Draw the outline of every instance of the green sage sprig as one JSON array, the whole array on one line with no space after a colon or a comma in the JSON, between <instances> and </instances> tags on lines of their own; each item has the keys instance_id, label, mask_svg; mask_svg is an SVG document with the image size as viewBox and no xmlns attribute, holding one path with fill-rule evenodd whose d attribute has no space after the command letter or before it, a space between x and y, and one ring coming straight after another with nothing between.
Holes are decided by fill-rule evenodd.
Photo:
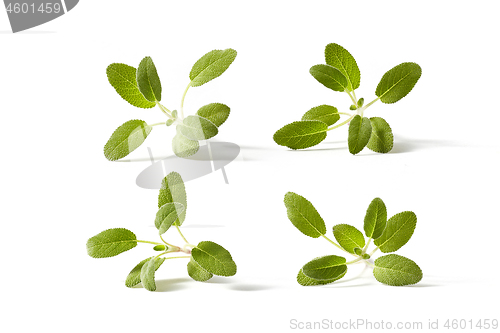
<instances>
[{"instance_id":1,"label":"green sage sprig","mask_svg":"<svg viewBox=\"0 0 500 333\"><path fill-rule=\"evenodd\" d=\"M144 288L150 291L156 291L155 272L167 259L185 258L190 260L187 265L188 276L197 281L207 281L215 275L224 276L232 276L236 274L236 265L228 251L220 245L210 241L203 241L195 245L189 243L179 228L185 220L187 204L187 198L184 183L180 175L176 172L172 172L163 179L158 198L158 204L159 208L156 214L155 225L159 232L160 242L138 240L136 236L132 231L122 228L108 229L90 238L87 242L87 254L94 258L106 258L115 256L136 247L138 243L143 243L153 245L153 250L161 253L145 259L140 262L131 270L126 279L125 283L126 287L133 287L141 283ZM174 245L165 241L162 235L166 233L173 225L185 242L182 246Z\"/></svg>"},{"instance_id":2,"label":"green sage sprig","mask_svg":"<svg viewBox=\"0 0 500 333\"><path fill-rule=\"evenodd\" d=\"M172 144L173 152L180 157L187 157L195 154L199 148L199 141L209 139L218 134L218 129L227 119L230 113L230 109L227 105L219 103L212 103L201 107L196 114L185 117L183 107L186 94L190 87L198 87L220 76L231 64L238 53L232 49L212 50L200 58L193 66L189 75L190 80L181 99L179 113L176 109L171 111L160 103L162 95L162 86L155 66L151 57L145 57L140 63L137 69L121 63L113 63L107 67L107 76L110 83L124 100L136 107L147 109L157 106L168 119L163 122L148 124L142 120L135 119L126 122L116 129L104 147L104 155L108 160L113 161L123 158L140 146L151 132L153 127L163 125L169 126L176 125L176 134L173 139Z\"/></svg>"},{"instance_id":3,"label":"green sage sprig","mask_svg":"<svg viewBox=\"0 0 500 333\"><path fill-rule=\"evenodd\" d=\"M353 226L346 224L338 224L333 227L333 234L338 244L326 236L326 224L315 208L308 200L301 196L289 191L285 196L284 201L289 219L299 231L310 237L317 238L322 237L342 251L354 257L350 262L343 257L335 255L328 255L313 259L302 267L297 276L298 283L304 286L321 285L331 283L340 279L346 274L348 265L359 263L364 263L373 268L373 276L381 283L393 286L401 286L415 284L422 279L422 271L416 263L405 257L395 254L390 254L380 257L373 261L372 256L378 250L384 253L390 253L398 250L409 241L415 229L417 220L415 213L408 210L395 215L388 219L385 203L379 198L373 199L368 208L364 220L364 230L367 240L359 230ZM370 253L368 249L372 240L376 247Z\"/></svg>"},{"instance_id":4,"label":"green sage sprig","mask_svg":"<svg viewBox=\"0 0 500 333\"><path fill-rule=\"evenodd\" d=\"M355 91L360 85L360 71L354 58L348 51L338 44L331 43L326 46L325 51L326 64L315 65L310 68L310 73L315 79L326 87L335 91L347 93L353 103L350 107L350 112L339 112L337 108L329 105L322 105L312 108L304 114L301 120L289 124L276 131L273 138L277 144L294 149L303 149L317 145L325 139L329 131L349 123L348 140L349 152L354 155L362 151L365 146L377 153L387 153L393 149L393 135L392 130L388 123L381 117L374 117L368 118L364 116L365 110L379 99L382 103L389 104L397 102L408 94L413 88L421 75L421 69L418 64L411 62L401 63L384 74L375 91L376 99L364 105L364 98L357 98ZM337 124L341 116L347 116L347 119Z\"/></svg>"}]
</instances>

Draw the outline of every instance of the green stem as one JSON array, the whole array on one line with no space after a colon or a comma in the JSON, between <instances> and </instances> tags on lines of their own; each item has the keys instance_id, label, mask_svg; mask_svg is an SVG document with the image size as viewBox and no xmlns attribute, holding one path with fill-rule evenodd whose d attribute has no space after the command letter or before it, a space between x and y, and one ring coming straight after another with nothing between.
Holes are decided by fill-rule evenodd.
<instances>
[{"instance_id":1,"label":"green stem","mask_svg":"<svg viewBox=\"0 0 500 333\"><path fill-rule=\"evenodd\" d=\"M344 112L338 112L336 113L349 116L354 116L350 113Z\"/></svg>"},{"instance_id":2,"label":"green stem","mask_svg":"<svg viewBox=\"0 0 500 333\"><path fill-rule=\"evenodd\" d=\"M180 227L176 225L175 228L176 226L177 230L181 236L182 238L185 242L185 243L190 244L187 240L182 233L179 228Z\"/></svg>"},{"instance_id":3,"label":"green stem","mask_svg":"<svg viewBox=\"0 0 500 333\"><path fill-rule=\"evenodd\" d=\"M352 116L345 121L340 124L339 124L328 129L326 130L329 131L342 126L346 124L352 120L356 115L356 114L354 115L350 115Z\"/></svg>"},{"instance_id":4,"label":"green stem","mask_svg":"<svg viewBox=\"0 0 500 333\"><path fill-rule=\"evenodd\" d=\"M378 245L369 255L370 255L370 257L379 249Z\"/></svg>"},{"instance_id":5,"label":"green stem","mask_svg":"<svg viewBox=\"0 0 500 333\"><path fill-rule=\"evenodd\" d=\"M369 237L369 238L365 246L362 250L362 254L365 254L372 239L372 237Z\"/></svg>"},{"instance_id":6,"label":"green stem","mask_svg":"<svg viewBox=\"0 0 500 333\"><path fill-rule=\"evenodd\" d=\"M171 119L173 119L172 115L170 110L169 110L160 103L158 102L156 102L160 109L165 115Z\"/></svg>"},{"instance_id":7,"label":"green stem","mask_svg":"<svg viewBox=\"0 0 500 333\"><path fill-rule=\"evenodd\" d=\"M341 246L334 242L326 236L324 235L321 236L326 239L329 242L341 250L352 255L357 256L347 251L341 247Z\"/></svg>"},{"instance_id":8,"label":"green stem","mask_svg":"<svg viewBox=\"0 0 500 333\"><path fill-rule=\"evenodd\" d=\"M153 127L151 126L165 125L166 125L166 122L159 122L161 123L149 124L149 126L150 126Z\"/></svg>"},{"instance_id":9,"label":"green stem","mask_svg":"<svg viewBox=\"0 0 500 333\"><path fill-rule=\"evenodd\" d=\"M357 107L357 103L358 99L357 98L354 89L352 92L354 100L355 101L357 101L353 104Z\"/></svg>"},{"instance_id":10,"label":"green stem","mask_svg":"<svg viewBox=\"0 0 500 333\"><path fill-rule=\"evenodd\" d=\"M358 262L364 259L360 256L357 257L357 258L351 261L347 262L346 261L346 265L353 264Z\"/></svg>"},{"instance_id":11,"label":"green stem","mask_svg":"<svg viewBox=\"0 0 500 333\"><path fill-rule=\"evenodd\" d=\"M171 244L166 242L163 238L161 234L159 235L164 244L165 244L170 247L177 247Z\"/></svg>"},{"instance_id":12,"label":"green stem","mask_svg":"<svg viewBox=\"0 0 500 333\"><path fill-rule=\"evenodd\" d=\"M379 100L379 97L378 97L369 103L365 105L364 104L364 109L368 108L370 106L374 103Z\"/></svg>"},{"instance_id":13,"label":"green stem","mask_svg":"<svg viewBox=\"0 0 500 333\"><path fill-rule=\"evenodd\" d=\"M181 100L180 111L181 120L185 118L184 117L183 109L185 97L189 88L190 88L191 84L191 81L187 86L184 92Z\"/></svg>"},{"instance_id":14,"label":"green stem","mask_svg":"<svg viewBox=\"0 0 500 333\"><path fill-rule=\"evenodd\" d=\"M170 259L185 258L191 258L191 256L177 256L175 257L167 257L164 259Z\"/></svg>"},{"instance_id":15,"label":"green stem","mask_svg":"<svg viewBox=\"0 0 500 333\"><path fill-rule=\"evenodd\" d=\"M351 94L349 91L345 90L345 91L349 96L354 105L357 107L357 103L355 99Z\"/></svg>"},{"instance_id":16,"label":"green stem","mask_svg":"<svg viewBox=\"0 0 500 333\"><path fill-rule=\"evenodd\" d=\"M156 242L148 241L140 240L136 240L136 242L140 243L144 243L156 245L163 245L163 244Z\"/></svg>"}]
</instances>

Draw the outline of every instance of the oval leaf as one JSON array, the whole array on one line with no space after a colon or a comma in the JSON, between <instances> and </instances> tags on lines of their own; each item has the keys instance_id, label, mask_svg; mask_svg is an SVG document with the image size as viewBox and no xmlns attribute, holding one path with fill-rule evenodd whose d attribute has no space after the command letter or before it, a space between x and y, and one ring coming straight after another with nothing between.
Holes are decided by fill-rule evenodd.
<instances>
[{"instance_id":1,"label":"oval leaf","mask_svg":"<svg viewBox=\"0 0 500 333\"><path fill-rule=\"evenodd\" d=\"M315 79L326 87L335 91L344 92L348 86L348 82L345 76L337 69L329 65L320 64L310 67L310 73Z\"/></svg>"},{"instance_id":2,"label":"oval leaf","mask_svg":"<svg viewBox=\"0 0 500 333\"><path fill-rule=\"evenodd\" d=\"M419 266L411 260L405 257L395 254L390 254L378 258L374 261L375 266L373 270L374 277L380 282L392 286L402 286L416 284L423 278L423 274Z\"/></svg>"},{"instance_id":3,"label":"oval leaf","mask_svg":"<svg viewBox=\"0 0 500 333\"><path fill-rule=\"evenodd\" d=\"M342 257L333 255L329 255L314 259L303 266L302 271L305 276L317 280L326 280L339 279L347 273L346 259Z\"/></svg>"},{"instance_id":4,"label":"oval leaf","mask_svg":"<svg viewBox=\"0 0 500 333\"><path fill-rule=\"evenodd\" d=\"M366 236L375 239L379 238L382 234L386 226L387 220L387 214L386 207L383 201L379 198L374 198L370 204L366 212L364 220L364 229Z\"/></svg>"},{"instance_id":5,"label":"oval leaf","mask_svg":"<svg viewBox=\"0 0 500 333\"><path fill-rule=\"evenodd\" d=\"M407 243L413 234L417 221L416 214L410 211L406 211L395 215L388 220L386 227L381 236L374 241L374 244L378 246L381 251L385 253L393 252L397 250Z\"/></svg>"},{"instance_id":6,"label":"oval leaf","mask_svg":"<svg viewBox=\"0 0 500 333\"><path fill-rule=\"evenodd\" d=\"M160 259L157 259L153 258L145 262L141 268L140 277L141 282L144 288L149 291L154 291L156 290L156 286L154 278L155 274L155 271L156 261Z\"/></svg>"},{"instance_id":7,"label":"oval leaf","mask_svg":"<svg viewBox=\"0 0 500 333\"><path fill-rule=\"evenodd\" d=\"M350 153L354 155L360 152L366 146L369 141L372 132L370 120L364 116L362 119L360 115L356 115L350 123L348 133L348 145Z\"/></svg>"},{"instance_id":8,"label":"oval leaf","mask_svg":"<svg viewBox=\"0 0 500 333\"><path fill-rule=\"evenodd\" d=\"M191 81L190 85L194 87L202 85L216 78L226 71L234 60L237 54L237 52L233 49L228 48L224 50L213 50L207 53L198 60L193 66L189 76Z\"/></svg>"},{"instance_id":9,"label":"oval leaf","mask_svg":"<svg viewBox=\"0 0 500 333\"><path fill-rule=\"evenodd\" d=\"M104 231L90 238L87 242L86 246L88 255L94 258L101 258L112 257L129 250L133 248L137 245L137 240L135 234L128 229L120 228L112 228Z\"/></svg>"},{"instance_id":10,"label":"oval leaf","mask_svg":"<svg viewBox=\"0 0 500 333\"><path fill-rule=\"evenodd\" d=\"M326 227L324 221L315 208L307 199L293 192L287 192L284 198L284 202L287 209L287 215L292 224L304 234L313 238L317 238L326 233Z\"/></svg>"},{"instance_id":11,"label":"oval leaf","mask_svg":"<svg viewBox=\"0 0 500 333\"><path fill-rule=\"evenodd\" d=\"M156 215L155 221L155 225L158 230L160 235L166 232L184 211L184 207L181 203L175 202L167 203L160 207Z\"/></svg>"},{"instance_id":12,"label":"oval leaf","mask_svg":"<svg viewBox=\"0 0 500 333\"><path fill-rule=\"evenodd\" d=\"M152 102L161 101L161 93L162 89L159 77L155 66L151 58L152 57L145 57L140 63L137 70L136 79L139 90L148 101Z\"/></svg>"},{"instance_id":13,"label":"oval leaf","mask_svg":"<svg viewBox=\"0 0 500 333\"><path fill-rule=\"evenodd\" d=\"M196 154L199 149L199 142L195 140L191 140L186 137L180 133L177 128L177 133L174 137L172 141L172 149L176 156L183 158L185 158Z\"/></svg>"},{"instance_id":14,"label":"oval leaf","mask_svg":"<svg viewBox=\"0 0 500 333\"><path fill-rule=\"evenodd\" d=\"M183 120L181 124L177 125L177 130L183 135L189 139L194 140L206 140L213 137L218 134L218 130L217 126L207 119L203 117L196 115L192 115L187 117Z\"/></svg>"},{"instance_id":15,"label":"oval leaf","mask_svg":"<svg viewBox=\"0 0 500 333\"><path fill-rule=\"evenodd\" d=\"M191 258L190 262L187 264L187 268L188 274L193 280L203 282L208 280L213 277L213 274L207 271L200 266Z\"/></svg>"},{"instance_id":16,"label":"oval leaf","mask_svg":"<svg viewBox=\"0 0 500 333\"><path fill-rule=\"evenodd\" d=\"M220 103L213 103L203 106L197 111L197 115L207 119L218 127L220 127L227 119L230 113L230 109L227 105Z\"/></svg>"},{"instance_id":17,"label":"oval leaf","mask_svg":"<svg viewBox=\"0 0 500 333\"><path fill-rule=\"evenodd\" d=\"M109 83L113 86L118 94L125 100L132 105L141 108L150 108L155 107L156 103L148 101L139 90L136 79L136 68L120 63L113 63L107 67L106 71Z\"/></svg>"},{"instance_id":18,"label":"oval leaf","mask_svg":"<svg viewBox=\"0 0 500 333\"><path fill-rule=\"evenodd\" d=\"M367 147L371 150L380 153L387 153L392 150L393 146L393 134L391 129L389 125L383 118L377 117L371 117L370 120L372 129L372 133L368 142Z\"/></svg>"},{"instance_id":19,"label":"oval leaf","mask_svg":"<svg viewBox=\"0 0 500 333\"><path fill-rule=\"evenodd\" d=\"M355 254L355 247L360 249L364 248L365 244L365 240L363 235L358 229L353 226L346 224L339 224L333 227L333 233L335 238L338 242L340 246L350 253Z\"/></svg>"},{"instance_id":20,"label":"oval leaf","mask_svg":"<svg viewBox=\"0 0 500 333\"><path fill-rule=\"evenodd\" d=\"M301 269L298 274L297 277L297 281L300 285L305 286L310 286L323 285L331 283L341 278L345 275L345 273L335 278L328 280L317 280L306 276Z\"/></svg>"},{"instance_id":21,"label":"oval leaf","mask_svg":"<svg viewBox=\"0 0 500 333\"><path fill-rule=\"evenodd\" d=\"M341 46L335 43L331 43L326 46L325 51L325 60L327 64L339 70L346 78L348 83L347 86L347 90L350 91L354 90L358 88L360 84L360 71L356 62L352 55L345 49Z\"/></svg>"},{"instance_id":22,"label":"oval leaf","mask_svg":"<svg viewBox=\"0 0 500 333\"><path fill-rule=\"evenodd\" d=\"M389 104L397 102L408 94L413 88L419 79L422 72L421 68L418 64L411 62L406 62L396 66L384 74L376 89L375 93L383 103Z\"/></svg>"},{"instance_id":23,"label":"oval leaf","mask_svg":"<svg viewBox=\"0 0 500 333\"><path fill-rule=\"evenodd\" d=\"M128 275L126 279L125 284L127 287L131 288L135 286L141 282L141 272L142 268L144 265L146 263L154 257L150 257L141 261L141 262L134 267ZM155 272L161 265L167 259L165 258L158 258L155 262Z\"/></svg>"},{"instance_id":24,"label":"oval leaf","mask_svg":"<svg viewBox=\"0 0 500 333\"><path fill-rule=\"evenodd\" d=\"M302 149L314 146L323 141L327 136L326 132L328 129L328 125L322 121L314 120L308 120L304 121L297 121L287 125L276 131L273 137L274 140L277 144L288 147L292 149Z\"/></svg>"},{"instance_id":25,"label":"oval leaf","mask_svg":"<svg viewBox=\"0 0 500 333\"><path fill-rule=\"evenodd\" d=\"M146 121L140 120L130 120L118 127L113 133L104 147L104 155L108 160L113 161L123 158L140 146L145 140L152 130L152 127L147 125Z\"/></svg>"},{"instance_id":26,"label":"oval leaf","mask_svg":"<svg viewBox=\"0 0 500 333\"><path fill-rule=\"evenodd\" d=\"M337 122L340 118L337 108L332 106L326 105L322 105L312 108L304 114L301 120L316 120L321 121L330 126Z\"/></svg>"},{"instance_id":27,"label":"oval leaf","mask_svg":"<svg viewBox=\"0 0 500 333\"><path fill-rule=\"evenodd\" d=\"M158 197L158 206L159 208L165 204L168 203L176 202L180 203L184 206L184 210L179 214L178 219L173 223L179 226L184 222L186 214L187 206L187 196L184 183L179 173L175 172L171 172L162 180L160 189Z\"/></svg>"},{"instance_id":28,"label":"oval leaf","mask_svg":"<svg viewBox=\"0 0 500 333\"><path fill-rule=\"evenodd\" d=\"M207 271L215 275L224 276L231 276L236 274L237 267L229 252L221 246L211 241L201 241L196 247L192 249L192 259L200 266Z\"/></svg>"}]
</instances>

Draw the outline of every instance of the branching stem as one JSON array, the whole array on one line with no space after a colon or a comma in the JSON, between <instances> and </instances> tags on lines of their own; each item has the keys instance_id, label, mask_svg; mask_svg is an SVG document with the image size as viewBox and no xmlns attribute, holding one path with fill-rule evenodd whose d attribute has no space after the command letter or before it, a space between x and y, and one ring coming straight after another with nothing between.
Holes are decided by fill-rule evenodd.
<instances>
[{"instance_id":1,"label":"branching stem","mask_svg":"<svg viewBox=\"0 0 500 333\"><path fill-rule=\"evenodd\" d=\"M183 94L181 101L180 110L180 114L181 120L184 119L184 115L183 110L185 97L189 88L190 88L191 84L191 81L187 86Z\"/></svg>"}]
</instances>

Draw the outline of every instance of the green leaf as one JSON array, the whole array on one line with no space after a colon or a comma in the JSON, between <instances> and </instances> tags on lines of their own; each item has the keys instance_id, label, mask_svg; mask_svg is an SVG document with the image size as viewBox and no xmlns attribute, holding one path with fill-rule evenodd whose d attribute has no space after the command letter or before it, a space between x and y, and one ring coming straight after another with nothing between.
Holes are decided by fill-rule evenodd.
<instances>
[{"instance_id":1,"label":"green leaf","mask_svg":"<svg viewBox=\"0 0 500 333\"><path fill-rule=\"evenodd\" d=\"M166 246L164 245L157 245L153 247L154 252L155 251L157 251L161 252L166 250Z\"/></svg>"},{"instance_id":2,"label":"green leaf","mask_svg":"<svg viewBox=\"0 0 500 333\"><path fill-rule=\"evenodd\" d=\"M181 203L175 202L167 203L160 207L156 215L155 221L155 225L158 230L160 235L164 233L168 230L184 211L184 207Z\"/></svg>"},{"instance_id":3,"label":"green leaf","mask_svg":"<svg viewBox=\"0 0 500 333\"><path fill-rule=\"evenodd\" d=\"M219 103L212 103L201 107L196 114L199 116L207 119L218 127L220 127L227 119L230 113L230 109L227 105Z\"/></svg>"},{"instance_id":4,"label":"green leaf","mask_svg":"<svg viewBox=\"0 0 500 333\"><path fill-rule=\"evenodd\" d=\"M368 142L367 147L373 151L380 153L388 153L393 147L393 134L391 129L389 125L383 118L377 117L371 117L370 120L372 129L372 133Z\"/></svg>"},{"instance_id":5,"label":"green leaf","mask_svg":"<svg viewBox=\"0 0 500 333\"><path fill-rule=\"evenodd\" d=\"M371 258L372 257L368 254L366 253L362 255L362 258L365 260L367 260Z\"/></svg>"},{"instance_id":6,"label":"green leaf","mask_svg":"<svg viewBox=\"0 0 500 333\"><path fill-rule=\"evenodd\" d=\"M362 107L364 104L364 98L360 98L357 103L357 107Z\"/></svg>"},{"instance_id":7,"label":"green leaf","mask_svg":"<svg viewBox=\"0 0 500 333\"><path fill-rule=\"evenodd\" d=\"M337 69L329 65L320 64L311 67L309 72L315 79L326 87L335 91L344 92L348 87L348 82L345 76Z\"/></svg>"},{"instance_id":8,"label":"green leaf","mask_svg":"<svg viewBox=\"0 0 500 333\"><path fill-rule=\"evenodd\" d=\"M410 211L406 211L395 215L388 220L386 227L381 236L374 241L374 244L378 246L381 251L385 253L393 252L397 250L407 243L413 234L417 221L416 214Z\"/></svg>"},{"instance_id":9,"label":"green leaf","mask_svg":"<svg viewBox=\"0 0 500 333\"><path fill-rule=\"evenodd\" d=\"M120 63L113 63L107 67L106 73L107 73L108 80L122 98L132 105L141 108L153 108L157 103L148 101L139 90L136 79L136 68Z\"/></svg>"},{"instance_id":10,"label":"green leaf","mask_svg":"<svg viewBox=\"0 0 500 333\"><path fill-rule=\"evenodd\" d=\"M103 258L112 257L129 250L133 248L137 245L137 240L134 233L127 229L121 228L114 228L112 229L108 229L88 239L86 246L88 255L94 258Z\"/></svg>"},{"instance_id":11,"label":"green leaf","mask_svg":"<svg viewBox=\"0 0 500 333\"><path fill-rule=\"evenodd\" d=\"M135 286L141 282L141 270L145 263L155 257L150 257L148 258L143 260L133 268L126 278L125 285L130 288L134 287ZM167 259L165 258L158 258L155 262L155 272L161 265Z\"/></svg>"},{"instance_id":12,"label":"green leaf","mask_svg":"<svg viewBox=\"0 0 500 333\"><path fill-rule=\"evenodd\" d=\"M358 247L356 247L352 250L354 250L354 254L358 255L359 257L362 253L362 249Z\"/></svg>"},{"instance_id":13,"label":"green leaf","mask_svg":"<svg viewBox=\"0 0 500 333\"><path fill-rule=\"evenodd\" d=\"M357 106L353 104L348 108L352 111L353 111L357 110Z\"/></svg>"},{"instance_id":14,"label":"green leaf","mask_svg":"<svg viewBox=\"0 0 500 333\"><path fill-rule=\"evenodd\" d=\"M316 107L312 108L304 114L301 120L305 121L306 120L318 120L323 122L330 126L337 122L340 118L337 108L327 105L321 105Z\"/></svg>"},{"instance_id":15,"label":"green leaf","mask_svg":"<svg viewBox=\"0 0 500 333\"><path fill-rule=\"evenodd\" d=\"M152 57L145 57L140 63L138 67L136 77L137 83L139 90L148 101L152 102L161 101L161 93L162 89L159 77L155 66L151 58Z\"/></svg>"},{"instance_id":16,"label":"green leaf","mask_svg":"<svg viewBox=\"0 0 500 333\"><path fill-rule=\"evenodd\" d=\"M317 280L326 280L339 279L347 273L346 259L342 257L334 255L328 255L322 257L316 258L304 265L302 269L303 274L307 277Z\"/></svg>"},{"instance_id":17,"label":"green leaf","mask_svg":"<svg viewBox=\"0 0 500 333\"><path fill-rule=\"evenodd\" d=\"M292 224L304 234L313 238L317 238L326 233L326 227L324 221L315 208L307 199L293 192L287 192L284 198L284 202L287 209L287 215Z\"/></svg>"},{"instance_id":18,"label":"green leaf","mask_svg":"<svg viewBox=\"0 0 500 333\"><path fill-rule=\"evenodd\" d=\"M360 115L356 115L351 121L349 126L348 135L348 145L350 153L354 155L358 153L366 146L369 141L371 134L372 130L370 120L364 116L362 119Z\"/></svg>"},{"instance_id":19,"label":"green leaf","mask_svg":"<svg viewBox=\"0 0 500 333\"><path fill-rule=\"evenodd\" d=\"M113 133L107 142L104 147L104 155L108 160L113 161L123 158L140 146L145 140L152 130L152 127L147 125L146 121L140 120L130 120L118 127Z\"/></svg>"},{"instance_id":20,"label":"green leaf","mask_svg":"<svg viewBox=\"0 0 500 333\"><path fill-rule=\"evenodd\" d=\"M392 286L402 286L416 284L423 278L423 274L419 266L411 260L405 257L395 254L390 254L378 258L374 261L375 266L373 270L374 277L380 282Z\"/></svg>"},{"instance_id":21,"label":"green leaf","mask_svg":"<svg viewBox=\"0 0 500 333\"><path fill-rule=\"evenodd\" d=\"M273 137L274 141L279 145L288 147L292 149L302 149L314 146L318 144L325 139L327 135L328 125L322 121L314 120L306 120L304 121L297 121L287 125L276 131Z\"/></svg>"},{"instance_id":22,"label":"green leaf","mask_svg":"<svg viewBox=\"0 0 500 333\"><path fill-rule=\"evenodd\" d=\"M185 158L196 154L199 149L199 142L195 140L191 140L186 137L180 133L177 127L177 133L174 137L172 141L172 149L176 156L183 158Z\"/></svg>"},{"instance_id":23,"label":"green leaf","mask_svg":"<svg viewBox=\"0 0 500 333\"><path fill-rule=\"evenodd\" d=\"M213 277L213 274L209 272L204 269L199 265L191 258L188 264L187 263L187 268L188 274L193 280L203 282L208 280Z\"/></svg>"},{"instance_id":24,"label":"green leaf","mask_svg":"<svg viewBox=\"0 0 500 333\"><path fill-rule=\"evenodd\" d=\"M189 76L191 81L190 85L194 87L202 85L220 76L224 72L225 72L234 60L237 54L237 52L233 49L228 48L224 50L213 50L207 53L198 60L193 66Z\"/></svg>"},{"instance_id":25,"label":"green leaf","mask_svg":"<svg viewBox=\"0 0 500 333\"><path fill-rule=\"evenodd\" d=\"M346 78L348 83L347 86L347 90L350 91L354 90L358 88L360 84L360 71L356 62L353 56L345 49L341 46L332 42L325 47L325 60L327 64L333 67L338 69Z\"/></svg>"},{"instance_id":26,"label":"green leaf","mask_svg":"<svg viewBox=\"0 0 500 333\"><path fill-rule=\"evenodd\" d=\"M365 240L363 235L358 229L353 226L346 224L338 224L333 227L333 233L335 238L341 247L345 249L349 253L355 254L355 248L364 248L365 244Z\"/></svg>"},{"instance_id":27,"label":"green leaf","mask_svg":"<svg viewBox=\"0 0 500 333\"><path fill-rule=\"evenodd\" d=\"M218 129L216 125L207 119L203 117L196 115L192 115L187 117L183 120L181 124L177 125L177 130L183 135L189 139L194 140L206 140L213 137L218 134Z\"/></svg>"},{"instance_id":28,"label":"green leaf","mask_svg":"<svg viewBox=\"0 0 500 333\"><path fill-rule=\"evenodd\" d=\"M366 236L375 239L379 238L382 234L386 226L387 220L387 214L386 207L383 201L379 198L374 198L371 202L366 212L364 220L364 229Z\"/></svg>"},{"instance_id":29,"label":"green leaf","mask_svg":"<svg viewBox=\"0 0 500 333\"><path fill-rule=\"evenodd\" d=\"M397 102L408 94L413 88L419 79L422 72L421 68L418 64L411 62L406 62L396 66L384 74L376 89L375 93L383 103L389 104Z\"/></svg>"},{"instance_id":30,"label":"green leaf","mask_svg":"<svg viewBox=\"0 0 500 333\"><path fill-rule=\"evenodd\" d=\"M156 290L156 286L154 278L155 276L156 261L160 259L158 259L153 258L145 262L141 268L140 277L141 282L144 288L149 291L154 291Z\"/></svg>"},{"instance_id":31,"label":"green leaf","mask_svg":"<svg viewBox=\"0 0 500 333\"><path fill-rule=\"evenodd\" d=\"M166 122L166 126L168 127L172 125L175 121L174 119L168 119Z\"/></svg>"},{"instance_id":32,"label":"green leaf","mask_svg":"<svg viewBox=\"0 0 500 333\"><path fill-rule=\"evenodd\" d=\"M179 173L175 172L171 172L162 180L158 198L158 206L159 208L167 203L171 203L175 202L180 203L184 206L184 210L179 214L178 218L173 224L180 226L184 222L186 214L187 206L187 196L184 183Z\"/></svg>"},{"instance_id":33,"label":"green leaf","mask_svg":"<svg viewBox=\"0 0 500 333\"><path fill-rule=\"evenodd\" d=\"M297 281L300 285L305 286L310 286L323 285L331 283L343 277L345 274L339 276L335 278L328 280L318 280L307 277L303 272L301 268L297 276Z\"/></svg>"},{"instance_id":34,"label":"green leaf","mask_svg":"<svg viewBox=\"0 0 500 333\"><path fill-rule=\"evenodd\" d=\"M202 241L194 248L192 250L191 254L193 259L197 264L210 273L221 276L231 276L236 274L237 267L229 252L221 246L211 241Z\"/></svg>"}]
</instances>

